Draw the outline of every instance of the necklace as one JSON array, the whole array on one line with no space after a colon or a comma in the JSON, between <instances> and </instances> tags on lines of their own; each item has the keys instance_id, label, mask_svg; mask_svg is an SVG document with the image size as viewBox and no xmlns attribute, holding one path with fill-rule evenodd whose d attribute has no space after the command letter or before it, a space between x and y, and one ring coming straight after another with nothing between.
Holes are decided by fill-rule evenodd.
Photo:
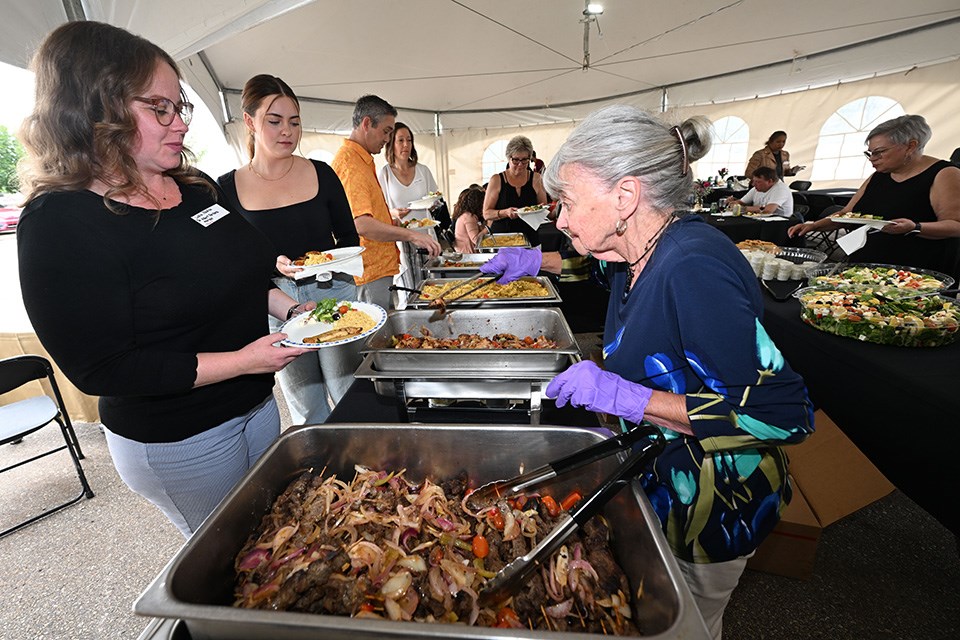
<instances>
[{"instance_id":1,"label":"necklace","mask_svg":"<svg viewBox=\"0 0 960 640\"><path fill-rule=\"evenodd\" d=\"M283 179L289 174L293 167L295 163L295 158L291 155L291 161L287 169L283 174L276 178L268 178L259 173L254 167L252 163L252 159L248 164L248 167L256 176L265 181L278 181Z\"/></svg>"},{"instance_id":2,"label":"necklace","mask_svg":"<svg viewBox=\"0 0 960 640\"><path fill-rule=\"evenodd\" d=\"M656 245L669 224L675 219L675 214L671 213L666 219L662 225L658 230L648 241L641 255L635 261L628 263L628 269L626 282L624 292L624 299L628 296L634 277L633 272L633 268L643 260L653 249Z\"/></svg>"}]
</instances>

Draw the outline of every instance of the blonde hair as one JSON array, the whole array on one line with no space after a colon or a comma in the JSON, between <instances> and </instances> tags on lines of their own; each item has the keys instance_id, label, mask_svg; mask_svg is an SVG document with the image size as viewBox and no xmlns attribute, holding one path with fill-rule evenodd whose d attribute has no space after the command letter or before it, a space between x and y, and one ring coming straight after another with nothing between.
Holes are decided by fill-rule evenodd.
<instances>
[{"instance_id":1,"label":"blonde hair","mask_svg":"<svg viewBox=\"0 0 960 640\"><path fill-rule=\"evenodd\" d=\"M139 136L136 118L129 103L147 87L161 64L167 64L181 77L175 61L157 45L112 25L90 21L68 22L49 34L33 58L31 66L35 73L35 107L22 125L19 137L27 152L18 168L21 187L28 202L44 194L56 191L80 191L98 179L108 186L104 199L105 205L116 214L125 211L114 202L118 196L129 198L143 194L161 210L161 203L149 194L132 154ZM192 154L184 147L179 166L164 173L185 183L204 185L214 193L213 187L188 165Z\"/></svg>"}]
</instances>

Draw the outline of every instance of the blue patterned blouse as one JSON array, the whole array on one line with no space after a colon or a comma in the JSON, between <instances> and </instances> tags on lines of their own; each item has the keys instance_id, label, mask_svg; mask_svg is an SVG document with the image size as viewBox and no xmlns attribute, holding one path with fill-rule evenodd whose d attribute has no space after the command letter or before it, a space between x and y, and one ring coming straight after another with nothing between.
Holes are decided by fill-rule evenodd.
<instances>
[{"instance_id":1,"label":"blue patterned blouse","mask_svg":"<svg viewBox=\"0 0 960 640\"><path fill-rule=\"evenodd\" d=\"M604 349L605 368L629 380L686 397L687 413L696 438L662 428L669 444L650 470L640 480L659 518L674 554L681 559L701 563L728 561L752 552L772 529L793 494L787 476L787 457L779 445L799 443L813 431L813 413L802 378L790 369L762 326L763 303L754 273L739 251L724 235L695 217L678 219L667 228L632 290L626 291L626 264L612 266L610 300L605 330Z\"/></svg>"}]
</instances>

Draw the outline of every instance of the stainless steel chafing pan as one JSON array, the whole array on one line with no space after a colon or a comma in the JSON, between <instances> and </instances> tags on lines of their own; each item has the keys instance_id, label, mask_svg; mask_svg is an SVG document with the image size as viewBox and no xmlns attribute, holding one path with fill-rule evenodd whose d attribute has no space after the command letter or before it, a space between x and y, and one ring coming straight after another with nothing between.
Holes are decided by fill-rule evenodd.
<instances>
[{"instance_id":1,"label":"stainless steel chafing pan","mask_svg":"<svg viewBox=\"0 0 960 640\"><path fill-rule=\"evenodd\" d=\"M562 301L556 288L549 278L542 276L522 278L526 280L535 280L547 289L547 296L541 297L461 299L450 303L450 308L506 306L545 306L558 305ZM433 299L423 299L420 293L414 293L408 298L407 307L424 308L430 305ZM420 285L420 289L427 285L435 285L444 286L454 281L465 279L463 278L434 278L423 281ZM451 294L455 296L457 292L455 291Z\"/></svg>"},{"instance_id":2,"label":"stainless steel chafing pan","mask_svg":"<svg viewBox=\"0 0 960 640\"><path fill-rule=\"evenodd\" d=\"M459 309L445 317L431 321L432 310L408 309L390 314L381 329L367 339L363 352L373 355L372 365L379 371L396 373L400 376L413 375L422 376L438 370L453 371L473 377L485 372L496 371L557 373L570 365L570 355L579 355L580 349L562 313L554 308L513 309L504 307L495 309ZM498 349L478 350L451 350L395 349L391 347L391 337L396 334L421 335L424 327L435 337L452 337L462 333L489 336L499 333L510 333L521 337L543 335L559 343L556 349L502 350Z\"/></svg>"},{"instance_id":3,"label":"stainless steel chafing pan","mask_svg":"<svg viewBox=\"0 0 960 640\"><path fill-rule=\"evenodd\" d=\"M476 628L458 624L431 624L231 608L234 579L234 558L276 498L296 476L309 467L351 478L355 463L382 469L406 469L410 478L446 478L464 469L477 483L514 475L522 468L530 469L598 442L606 437L591 430L565 427L453 425L330 425L302 427L284 434L214 511L134 604L137 614L185 620L193 640L228 639L306 640L321 637L328 640L363 640L405 638L453 639L542 638L581 640L600 637L593 634ZM635 481L606 505L604 513L613 531L612 547L632 586L634 619L648 638L661 640L680 638L697 640L709 637L659 526L658 518ZM563 495L571 490L596 485L618 465L618 459L609 458L551 487L552 493ZM642 598L635 596L642 586Z\"/></svg>"},{"instance_id":4,"label":"stainless steel chafing pan","mask_svg":"<svg viewBox=\"0 0 960 640\"><path fill-rule=\"evenodd\" d=\"M456 261L446 258L442 255L428 260L424 263L423 269L431 278L460 277L470 276L479 271L479 265L494 257L495 253L474 253L472 254L464 254ZM468 266L456 266L458 262Z\"/></svg>"}]
</instances>

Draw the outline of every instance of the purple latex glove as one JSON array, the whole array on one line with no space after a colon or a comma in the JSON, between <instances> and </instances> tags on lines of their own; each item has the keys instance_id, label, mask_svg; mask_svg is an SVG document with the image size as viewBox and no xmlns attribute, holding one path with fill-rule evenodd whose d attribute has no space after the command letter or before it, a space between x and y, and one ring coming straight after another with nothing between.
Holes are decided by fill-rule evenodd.
<instances>
[{"instance_id":1,"label":"purple latex glove","mask_svg":"<svg viewBox=\"0 0 960 640\"><path fill-rule=\"evenodd\" d=\"M652 389L639 384L628 381L614 373L603 370L591 361L582 361L572 366L554 378L548 385L545 391L547 397L556 398L555 403L558 408L569 403L573 406L580 406L592 411L606 413L638 424L643 420L646 407L652 394Z\"/></svg>"},{"instance_id":2,"label":"purple latex glove","mask_svg":"<svg viewBox=\"0 0 960 640\"><path fill-rule=\"evenodd\" d=\"M507 247L499 250L494 257L479 267L480 272L489 275L500 275L497 281L500 284L506 284L525 276L534 276L539 273L542 262L542 254L539 248L533 249L528 249L516 247Z\"/></svg>"}]
</instances>

